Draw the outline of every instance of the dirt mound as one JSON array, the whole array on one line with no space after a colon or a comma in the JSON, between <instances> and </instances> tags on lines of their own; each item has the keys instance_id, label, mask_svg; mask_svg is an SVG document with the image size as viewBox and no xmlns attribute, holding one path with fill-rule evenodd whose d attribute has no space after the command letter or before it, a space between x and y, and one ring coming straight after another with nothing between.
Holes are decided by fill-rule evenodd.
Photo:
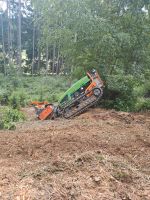
<instances>
[{"instance_id":1,"label":"dirt mound","mask_svg":"<svg viewBox=\"0 0 150 200\"><path fill-rule=\"evenodd\" d=\"M13 131L0 131L0 199L33 200L37 199L41 200L45 200L49 199L58 200L64 199L69 200L77 199L78 200L102 200L106 199L115 200L149 200L150 198L150 113L139 114L119 112L112 110L92 109L72 120L59 119L52 121L45 121L43 122L35 120L35 116L32 109L24 109L25 114L30 117L28 121L17 125L17 130Z\"/></svg>"}]
</instances>

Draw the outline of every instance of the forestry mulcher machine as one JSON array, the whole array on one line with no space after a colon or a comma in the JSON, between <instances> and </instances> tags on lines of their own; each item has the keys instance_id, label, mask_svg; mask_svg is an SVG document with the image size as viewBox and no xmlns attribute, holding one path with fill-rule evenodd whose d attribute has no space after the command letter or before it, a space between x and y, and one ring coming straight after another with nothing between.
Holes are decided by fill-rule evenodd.
<instances>
[{"instance_id":1,"label":"forestry mulcher machine","mask_svg":"<svg viewBox=\"0 0 150 200\"><path fill-rule=\"evenodd\" d=\"M57 117L63 117L67 119L70 119L82 113L89 108L97 103L102 96L103 95L103 91L104 85L97 71L93 69L92 71L87 72L86 76L82 78L70 87L64 94L60 99L57 106L49 103L47 102L32 102L32 105L35 107L37 116L39 120L53 119Z\"/></svg>"}]
</instances>

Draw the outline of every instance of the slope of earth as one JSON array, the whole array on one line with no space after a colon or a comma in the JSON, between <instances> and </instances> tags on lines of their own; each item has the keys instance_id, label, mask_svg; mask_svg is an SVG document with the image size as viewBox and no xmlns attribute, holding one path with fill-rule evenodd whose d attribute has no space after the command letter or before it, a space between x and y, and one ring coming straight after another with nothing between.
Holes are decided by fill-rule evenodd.
<instances>
[{"instance_id":1,"label":"slope of earth","mask_svg":"<svg viewBox=\"0 0 150 200\"><path fill-rule=\"evenodd\" d=\"M0 131L0 199L5 200L81 200L150 200L150 113L131 114L110 110L96 109L92 109L76 118L71 120L58 119L54 121L36 121L33 116L32 109L29 108L24 110L29 119L27 122L18 124L16 131Z\"/></svg>"}]
</instances>

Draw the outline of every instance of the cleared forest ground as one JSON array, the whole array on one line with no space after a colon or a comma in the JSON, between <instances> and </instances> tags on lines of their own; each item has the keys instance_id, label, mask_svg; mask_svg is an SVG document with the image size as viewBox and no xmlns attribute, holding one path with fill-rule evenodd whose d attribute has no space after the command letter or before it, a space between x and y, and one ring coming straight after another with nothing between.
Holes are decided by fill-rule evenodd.
<instances>
[{"instance_id":1,"label":"cleared forest ground","mask_svg":"<svg viewBox=\"0 0 150 200\"><path fill-rule=\"evenodd\" d=\"M35 121L33 111L31 108L23 109L29 120L24 123L18 123L16 131L0 131L0 199L19 200L82 200L150 200L150 113L131 114L110 110L96 109L92 109L76 118L71 120L58 119L54 121Z\"/></svg>"}]
</instances>

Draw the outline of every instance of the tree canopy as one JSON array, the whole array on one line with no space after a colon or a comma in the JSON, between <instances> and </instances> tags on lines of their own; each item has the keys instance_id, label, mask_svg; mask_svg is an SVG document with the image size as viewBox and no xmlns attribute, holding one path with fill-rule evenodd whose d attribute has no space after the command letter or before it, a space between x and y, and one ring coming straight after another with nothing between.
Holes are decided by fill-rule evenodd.
<instances>
[{"instance_id":1,"label":"tree canopy","mask_svg":"<svg viewBox=\"0 0 150 200\"><path fill-rule=\"evenodd\" d=\"M42 34L41 40L43 44L47 43L50 45L55 45L65 59L65 63L69 68L82 67L104 66L105 73L110 74L115 73L119 71L126 74L131 74L140 73L149 68L150 56L150 15L150 2L141 0L131 1L126 0L122 1L118 0L104 0L106 1L98 0L60 0L52 1L54 0L37 1L39 2L33 0L34 7L39 14L39 18L37 18L37 22L41 24Z\"/></svg>"},{"instance_id":2,"label":"tree canopy","mask_svg":"<svg viewBox=\"0 0 150 200\"><path fill-rule=\"evenodd\" d=\"M145 103L145 96L149 98L150 78L150 0L37 0L2 0L7 4L7 9L0 12L0 22L1 26L0 35L0 72L7 76L15 73L20 75L25 74L36 76L41 74L50 75L69 75L74 78L80 78L88 69L95 68L99 71L105 81L106 91L104 92L106 100L110 99L114 102L106 105L124 110L136 110L135 105L139 97L140 103L146 107L150 105L149 103Z\"/></svg>"}]
</instances>

